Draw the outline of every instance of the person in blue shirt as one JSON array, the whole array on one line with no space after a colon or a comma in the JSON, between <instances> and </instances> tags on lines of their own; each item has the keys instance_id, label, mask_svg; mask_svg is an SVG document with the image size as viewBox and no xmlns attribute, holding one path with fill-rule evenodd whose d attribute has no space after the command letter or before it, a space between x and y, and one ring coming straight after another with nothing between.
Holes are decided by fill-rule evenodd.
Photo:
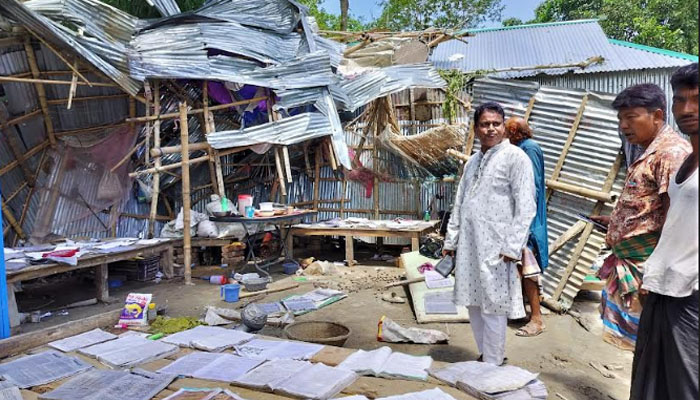
<instances>
[{"instance_id":1,"label":"person in blue shirt","mask_svg":"<svg viewBox=\"0 0 700 400\"><path fill-rule=\"evenodd\" d=\"M540 309L540 290L539 279L540 275L548 265L548 244L547 233L544 160L542 149L532 138L534 134L524 118L512 117L505 122L506 134L511 143L521 148L532 162L536 191L536 202L537 212L530 226L527 246L523 251L521 261L518 265L520 274L522 278L523 291L531 307L530 321L516 332L516 335L529 337L538 335L543 332L545 328Z\"/></svg>"}]
</instances>

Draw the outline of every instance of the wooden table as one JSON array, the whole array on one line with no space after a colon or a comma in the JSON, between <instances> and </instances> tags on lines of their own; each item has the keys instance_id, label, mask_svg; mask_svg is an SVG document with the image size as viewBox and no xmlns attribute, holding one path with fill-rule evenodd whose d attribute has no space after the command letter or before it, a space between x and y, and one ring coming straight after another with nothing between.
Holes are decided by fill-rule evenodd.
<instances>
[{"instance_id":1,"label":"wooden table","mask_svg":"<svg viewBox=\"0 0 700 400\"><path fill-rule=\"evenodd\" d=\"M144 255L161 254L161 263L165 277L173 278L173 246L182 243L182 239L168 239L155 244L143 245L134 245L132 249L106 254L89 254L80 258L75 266L64 264L55 263L31 265L16 271L7 271L8 310L12 327L20 325L19 315L14 290L14 283L87 268L95 268L96 297L98 301L107 302L109 298L108 271L108 264L133 258Z\"/></svg>"},{"instance_id":2,"label":"wooden table","mask_svg":"<svg viewBox=\"0 0 700 400\"><path fill-rule=\"evenodd\" d=\"M216 222L233 223L241 223L245 229L246 235L244 239L247 245L246 262L251 261L257 271L269 277L269 272L263 269L277 263L280 255L284 256L284 260L292 260L292 249L290 237L290 227L294 221L303 220L303 218L309 217L317 215L317 211L305 210L301 210L294 213L268 217L259 217L249 218L236 216L220 217L209 217L210 221ZM259 264L254 251L254 243L248 229L248 225L263 225L266 224L273 224L279 233L281 242L280 254Z\"/></svg>"},{"instance_id":3,"label":"wooden table","mask_svg":"<svg viewBox=\"0 0 700 400\"><path fill-rule=\"evenodd\" d=\"M389 237L410 238L412 251L418 251L420 244L420 238L436 228L441 221L437 220L435 221L429 221L426 226L412 228L396 229L383 228L351 227L336 227L319 225L299 225L293 226L288 237L289 244L293 240L293 236L344 236L346 240L346 259L350 265L356 263L354 259L354 249L353 240L357 237ZM290 252L292 246L288 245Z\"/></svg>"}]
</instances>

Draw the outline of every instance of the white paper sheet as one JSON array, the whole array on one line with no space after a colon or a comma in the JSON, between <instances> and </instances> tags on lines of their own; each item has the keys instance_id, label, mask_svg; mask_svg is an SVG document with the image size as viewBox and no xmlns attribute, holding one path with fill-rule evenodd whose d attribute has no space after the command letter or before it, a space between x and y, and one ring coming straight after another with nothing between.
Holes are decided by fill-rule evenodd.
<instances>
[{"instance_id":1,"label":"white paper sheet","mask_svg":"<svg viewBox=\"0 0 700 400\"><path fill-rule=\"evenodd\" d=\"M162 338L161 341L183 347L192 347L192 341L197 340L211 336L215 336L221 334L226 330L225 328L210 326L199 325L191 329L173 334Z\"/></svg>"},{"instance_id":2,"label":"white paper sheet","mask_svg":"<svg viewBox=\"0 0 700 400\"><path fill-rule=\"evenodd\" d=\"M233 381L233 384L254 389L272 391L279 386L280 383L285 381L293 375L300 372L311 368L312 364L306 361L290 360L275 360L273 361L268 361L246 373L246 374Z\"/></svg>"},{"instance_id":3,"label":"white paper sheet","mask_svg":"<svg viewBox=\"0 0 700 400\"><path fill-rule=\"evenodd\" d=\"M330 399L356 380L358 376L354 372L343 369L331 367L319 363L314 365L309 369L296 374L281 383L275 392L305 399L320 400Z\"/></svg>"},{"instance_id":4,"label":"white paper sheet","mask_svg":"<svg viewBox=\"0 0 700 400\"><path fill-rule=\"evenodd\" d=\"M231 382L239 378L255 367L261 364L264 361L257 359L252 359L225 353L214 353L194 352L178 359L166 367L162 368L157 372L161 373L188 376L200 379L219 381L226 382Z\"/></svg>"},{"instance_id":5,"label":"white paper sheet","mask_svg":"<svg viewBox=\"0 0 700 400\"><path fill-rule=\"evenodd\" d=\"M426 381L428 376L427 369L431 366L433 359L429 356L414 356L397 352L393 352L383 366L381 373L377 376L386 378L418 380Z\"/></svg>"},{"instance_id":6,"label":"white paper sheet","mask_svg":"<svg viewBox=\"0 0 700 400\"><path fill-rule=\"evenodd\" d=\"M127 371L116 371L95 369L78 375L52 391L41 395L41 399L54 400L120 400L124 399L135 400L148 400L163 390L174 380L175 376L154 373L140 369L135 369L131 372Z\"/></svg>"},{"instance_id":7,"label":"white paper sheet","mask_svg":"<svg viewBox=\"0 0 700 400\"><path fill-rule=\"evenodd\" d=\"M426 286L430 289L450 287L454 286L452 279L443 277L439 272L431 270L424 272Z\"/></svg>"},{"instance_id":8,"label":"white paper sheet","mask_svg":"<svg viewBox=\"0 0 700 400\"><path fill-rule=\"evenodd\" d=\"M23 400L23 398L19 388L15 386L10 386L12 387L8 387L0 389L0 400Z\"/></svg>"},{"instance_id":9,"label":"white paper sheet","mask_svg":"<svg viewBox=\"0 0 700 400\"><path fill-rule=\"evenodd\" d=\"M235 346L236 353L242 356L267 360L284 359L292 359L305 360L310 358L321 350L324 346L316 344L302 342L286 341L276 341L261 339L255 339L241 345Z\"/></svg>"},{"instance_id":10,"label":"white paper sheet","mask_svg":"<svg viewBox=\"0 0 700 400\"><path fill-rule=\"evenodd\" d=\"M454 397L444 392L438 388L433 388L435 389L425 390L420 392L416 392L380 398L375 400L455 400Z\"/></svg>"},{"instance_id":11,"label":"white paper sheet","mask_svg":"<svg viewBox=\"0 0 700 400\"><path fill-rule=\"evenodd\" d=\"M219 352L250 340L254 338L255 335L240 331L232 330L232 329L218 328L222 331L213 335L198 338L191 340L191 346L197 349L209 351Z\"/></svg>"},{"instance_id":12,"label":"white paper sheet","mask_svg":"<svg viewBox=\"0 0 700 400\"><path fill-rule=\"evenodd\" d=\"M64 352L68 352L100 343L115 339L118 337L99 328L77 335L48 343L49 346Z\"/></svg>"},{"instance_id":13,"label":"white paper sheet","mask_svg":"<svg viewBox=\"0 0 700 400\"><path fill-rule=\"evenodd\" d=\"M126 367L148 362L174 354L179 351L179 347L160 341L149 340L139 336L127 336L78 350L78 352L98 359L101 362L113 367Z\"/></svg>"},{"instance_id":14,"label":"white paper sheet","mask_svg":"<svg viewBox=\"0 0 700 400\"><path fill-rule=\"evenodd\" d=\"M14 384L20 388L26 388L44 384L68 377L92 368L91 365L77 358L63 354L52 350L51 350L23 357L0 365L0 376L6 380Z\"/></svg>"},{"instance_id":15,"label":"white paper sheet","mask_svg":"<svg viewBox=\"0 0 700 400\"><path fill-rule=\"evenodd\" d=\"M521 388L537 378L538 374L530 372L516 366L506 365L487 370L477 376L473 376L468 374L464 374L458 379L457 386L467 385L480 392L491 394L516 390Z\"/></svg>"},{"instance_id":16,"label":"white paper sheet","mask_svg":"<svg viewBox=\"0 0 700 400\"><path fill-rule=\"evenodd\" d=\"M392 350L387 345L378 349L370 351L359 350L350 355L342 362L337 366L340 368L351 370L355 372L359 375L372 375L376 376L380 374L383 366L392 354Z\"/></svg>"}]
</instances>

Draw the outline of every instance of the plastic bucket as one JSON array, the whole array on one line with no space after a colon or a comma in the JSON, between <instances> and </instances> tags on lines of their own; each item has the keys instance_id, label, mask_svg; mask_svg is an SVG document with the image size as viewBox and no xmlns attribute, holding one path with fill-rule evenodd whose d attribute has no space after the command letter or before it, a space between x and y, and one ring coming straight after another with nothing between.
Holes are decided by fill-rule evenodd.
<instances>
[{"instance_id":1,"label":"plastic bucket","mask_svg":"<svg viewBox=\"0 0 700 400\"><path fill-rule=\"evenodd\" d=\"M283 265L284 270L284 274L291 275L295 274L299 267L299 265L295 262L285 262Z\"/></svg>"},{"instance_id":2,"label":"plastic bucket","mask_svg":"<svg viewBox=\"0 0 700 400\"><path fill-rule=\"evenodd\" d=\"M240 215L245 215L245 210L246 206L252 206L253 204L253 196L251 195L243 194L238 196L238 210Z\"/></svg>"},{"instance_id":3,"label":"plastic bucket","mask_svg":"<svg viewBox=\"0 0 700 400\"><path fill-rule=\"evenodd\" d=\"M240 284L228 284L220 287L220 297L223 297L224 301L229 302L237 302L239 299Z\"/></svg>"}]
</instances>

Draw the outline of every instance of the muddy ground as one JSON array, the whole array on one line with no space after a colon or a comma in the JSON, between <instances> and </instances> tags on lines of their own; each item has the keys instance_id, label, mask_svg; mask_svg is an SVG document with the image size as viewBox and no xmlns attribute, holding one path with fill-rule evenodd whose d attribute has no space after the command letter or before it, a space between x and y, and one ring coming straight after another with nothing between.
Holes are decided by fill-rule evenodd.
<instances>
[{"instance_id":1,"label":"muddy ground","mask_svg":"<svg viewBox=\"0 0 700 400\"><path fill-rule=\"evenodd\" d=\"M623 400L628 398L632 355L603 342L601 338L601 325L596 309L599 296L594 293L582 293L573 306L592 322L589 332L569 315L545 314L546 331L537 337L529 338L516 337L515 331L523 322L510 322L508 330L506 354L510 363L538 373L547 386L551 399ZM296 320L328 320L342 323L351 328L352 334L345 347L371 349L386 345L376 339L378 321L384 315L405 326L417 326L410 303L396 304L382 301L380 287L388 277L399 271L392 268L393 263L384 261L368 262L375 249L366 247L356 250L356 256L363 265L371 263L373 267L353 267L352 275L342 276L341 280L374 281L351 290L349 297L327 307L299 317ZM226 303L219 299L219 287L200 279L194 279L194 285L186 287L181 279L156 283L127 282L123 287L112 289L111 294L115 300L113 304L100 304L67 310L69 315L54 315L38 323L29 323L21 325L21 331L26 332L85 317L120 307L120 303L128 292L153 293L155 302L167 306L167 316L202 316L207 305L236 308L242 303ZM93 297L94 287L88 278L76 276L25 284L26 291L17 294L21 312L37 308L49 309ZM450 334L449 344L434 345L390 344L393 349L416 355L429 355L437 360L451 362L470 360L477 358L477 351L469 324L423 324L418 327L438 329ZM291 294L308 292L314 288L313 282L307 282L292 290L266 295L264 302L278 300ZM342 253L332 246L314 254L317 258L335 260L342 258ZM591 362L618 367L613 372L615 377L607 378L590 366ZM284 332L278 328L266 327L261 333L282 337ZM276 280L290 279L281 273L281 268L273 267L272 272ZM400 287L393 290L398 294L407 297L407 291ZM52 299L52 304L43 305Z\"/></svg>"}]
</instances>

